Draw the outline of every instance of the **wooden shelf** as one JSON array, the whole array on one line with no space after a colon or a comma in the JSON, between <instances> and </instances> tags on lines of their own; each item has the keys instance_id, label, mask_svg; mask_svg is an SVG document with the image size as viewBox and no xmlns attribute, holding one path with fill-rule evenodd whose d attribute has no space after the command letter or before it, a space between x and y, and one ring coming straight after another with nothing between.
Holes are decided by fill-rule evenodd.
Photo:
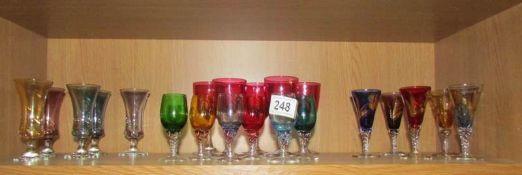
<instances>
[{"instance_id":1,"label":"wooden shelf","mask_svg":"<svg viewBox=\"0 0 522 175\"><path fill-rule=\"evenodd\" d=\"M0 5L0 16L38 33L50 38L114 38L137 39L193 39L216 40L277 40L320 41L394 41L417 42L432 42L448 36L458 31L521 2L522 0L420 0L331 0L311 1L291 0L282 2L277 0L259 1L243 1L227 0L212 2L173 0L150 1L138 0L101 0L79 1L62 0L52 1L17 1L1 0Z\"/></svg>"},{"instance_id":2,"label":"wooden shelf","mask_svg":"<svg viewBox=\"0 0 522 175\"><path fill-rule=\"evenodd\" d=\"M196 174L228 174L232 173L251 174L285 173L310 174L332 174L336 173L349 174L382 174L386 173L395 174L437 174L518 174L522 169L522 164L504 160L497 160L487 161L483 160L470 162L431 160L418 160L420 161L386 159L382 158L367 160L356 159L351 157L352 154L344 153L335 154L333 153L325 153L320 155L319 161L315 162L305 162L298 164L268 164L265 160L255 161L243 161L229 164L216 161L202 163L190 161L183 163L173 164L163 163L158 160L168 154L152 154L145 158L121 158L114 154L111 154L98 160L63 160L61 155L53 159L39 162L35 165L29 166L13 163L9 160L4 160L0 165L0 173L11 174L41 173L80 174L125 174L130 172L138 174L154 174L173 173Z\"/></svg>"}]
</instances>

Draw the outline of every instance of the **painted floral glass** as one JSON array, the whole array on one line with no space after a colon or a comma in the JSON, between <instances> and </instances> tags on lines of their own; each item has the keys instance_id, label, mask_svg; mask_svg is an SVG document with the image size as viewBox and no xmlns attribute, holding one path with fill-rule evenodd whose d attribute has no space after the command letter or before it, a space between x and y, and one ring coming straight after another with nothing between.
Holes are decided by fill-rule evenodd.
<instances>
[{"instance_id":1,"label":"painted floral glass","mask_svg":"<svg viewBox=\"0 0 522 175\"><path fill-rule=\"evenodd\" d=\"M279 115L275 115L269 114L270 119L272 127L277 135L277 141L279 148L275 153L268 155L271 157L268 162L275 163L295 163L299 161L293 156L289 154L288 149L291 139L291 132L295 125L296 120L295 117L288 117ZM275 95L287 97L296 99L296 88L298 81L299 81L297 77L287 76L270 76L264 78L264 83L266 84L268 91L271 96L270 98Z\"/></svg>"},{"instance_id":2,"label":"painted floral glass","mask_svg":"<svg viewBox=\"0 0 522 175\"><path fill-rule=\"evenodd\" d=\"M92 137L90 146L89 150L88 150L90 154L96 157L101 155L103 154L100 149L99 146L99 142L101 138L105 135L104 129L105 113L106 108L111 95L111 92L102 90L100 90L97 95L95 104L94 105L94 111L92 119Z\"/></svg>"},{"instance_id":3,"label":"painted floral glass","mask_svg":"<svg viewBox=\"0 0 522 175\"><path fill-rule=\"evenodd\" d=\"M409 155L410 158L416 158L414 159L420 158L420 153L419 149L420 145L419 135L424 116L425 111L425 107L428 100L428 94L432 88L428 86L411 86L407 87L399 88L405 104L406 114L406 119L408 126L408 133L410 141L411 151Z\"/></svg>"},{"instance_id":4,"label":"painted floral glass","mask_svg":"<svg viewBox=\"0 0 522 175\"><path fill-rule=\"evenodd\" d=\"M360 136L362 144L362 153L358 155L354 155L354 157L361 158L372 158L377 157L369 152L369 147L370 143L369 142L371 135L375 113L378 106L379 98L380 100L381 91L377 89L360 89L352 91L352 101L353 107L358 124Z\"/></svg>"},{"instance_id":5,"label":"painted floral glass","mask_svg":"<svg viewBox=\"0 0 522 175\"><path fill-rule=\"evenodd\" d=\"M449 90L455 106L454 114L455 116L455 125L456 125L459 137L461 149L461 154L457 158L457 160L476 160L476 158L471 155L470 147L470 143L472 135L473 125L476 110L477 110L483 88L482 85L468 84L457 84L449 86Z\"/></svg>"},{"instance_id":6,"label":"painted floral glass","mask_svg":"<svg viewBox=\"0 0 522 175\"><path fill-rule=\"evenodd\" d=\"M92 119L94 107L97 95L100 89L100 85L88 84L67 84L66 86L70 95L73 106L74 116L72 134L74 138L78 141L78 147L76 151L70 155L66 155L66 158L72 156L72 158L84 158L89 157L87 147L89 143L87 142L91 139L92 133Z\"/></svg>"},{"instance_id":7,"label":"painted floral glass","mask_svg":"<svg viewBox=\"0 0 522 175\"><path fill-rule=\"evenodd\" d=\"M191 157L192 160L211 160L210 152L205 151L205 143L208 139L210 130L214 124L216 113L216 100L215 89L212 82L206 81L193 82L193 94L190 107L189 116L190 123L194 131L194 135L198 144L198 149L194 157Z\"/></svg>"},{"instance_id":8,"label":"painted floral glass","mask_svg":"<svg viewBox=\"0 0 522 175\"><path fill-rule=\"evenodd\" d=\"M300 147L298 153L300 158L309 159L317 159L318 157L314 155L315 153L309 150L308 146L310 140L312 136L312 131L315 126L317 118L317 112L319 104L320 94L320 83L314 82L299 82L296 87L297 101L298 99L297 115L295 127L297 134Z\"/></svg>"},{"instance_id":9,"label":"painted floral glass","mask_svg":"<svg viewBox=\"0 0 522 175\"><path fill-rule=\"evenodd\" d=\"M243 154L246 155L245 159L254 160L261 158L264 153L259 146L259 139L261 130L264 124L265 120L268 115L268 106L269 101L268 92L264 83L249 83L246 85L245 100L245 114L242 125L244 130L247 135L247 140L249 147L249 151Z\"/></svg>"},{"instance_id":10,"label":"painted floral glass","mask_svg":"<svg viewBox=\"0 0 522 175\"><path fill-rule=\"evenodd\" d=\"M54 87L49 89L47 96L45 108L45 113L43 125L44 133L44 146L41 152L43 156L49 157L53 157L55 152L53 148L54 142L58 139L59 135L59 118L61 106L65 95L65 89L61 88L56 88Z\"/></svg>"},{"instance_id":11,"label":"painted floral glass","mask_svg":"<svg viewBox=\"0 0 522 175\"><path fill-rule=\"evenodd\" d=\"M453 124L454 114L454 106L452 101L448 90L444 89L445 90L436 90L432 91L429 95L431 109L439 132L439 136L441 144L441 152L433 155L434 158L449 159L451 158L449 151L449 138Z\"/></svg>"},{"instance_id":12,"label":"painted floral glass","mask_svg":"<svg viewBox=\"0 0 522 175\"><path fill-rule=\"evenodd\" d=\"M233 152L233 143L237 135L237 133L243 121L243 117L245 114L245 101L244 94L245 90L246 80L237 78L219 78L212 81L216 89L217 98L216 105L216 116L220 125L223 130L225 138L225 147L224 154L220 160L227 161L236 161L242 159Z\"/></svg>"},{"instance_id":13,"label":"painted floral glass","mask_svg":"<svg viewBox=\"0 0 522 175\"><path fill-rule=\"evenodd\" d=\"M393 92L391 93L385 93L381 94L381 98L380 102L386 126L387 127L391 145L391 151L387 153L384 153L384 156L389 157L396 157L394 158L405 156L405 153L399 152L398 148L397 139L402 118L404 109L404 103L401 94L398 92Z\"/></svg>"},{"instance_id":14,"label":"painted floral glass","mask_svg":"<svg viewBox=\"0 0 522 175\"><path fill-rule=\"evenodd\" d=\"M171 152L170 156L162 159L165 162L182 162L186 160L178 155L180 149L178 149L181 136L182 136L182 131L187 121L188 112L186 96L184 94L172 93L166 93L168 94L163 94L161 103L160 112L160 120L168 139L169 144Z\"/></svg>"},{"instance_id":15,"label":"painted floral glass","mask_svg":"<svg viewBox=\"0 0 522 175\"><path fill-rule=\"evenodd\" d=\"M123 99L124 104L126 112L125 121L126 119L124 135L130 142L130 147L128 151L123 152L118 155L123 156L132 156L130 157L139 156L146 156L149 155L145 152L139 151L138 146L138 141L144 137L143 128L143 122L144 112L146 105L148 99L150 95L149 90L143 89L137 89L132 88L128 89L121 89L120 92Z\"/></svg>"},{"instance_id":16,"label":"painted floral glass","mask_svg":"<svg viewBox=\"0 0 522 175\"><path fill-rule=\"evenodd\" d=\"M18 132L21 137L22 141L26 146L26 150L19 158L15 158L14 161L32 161L39 158L40 154L36 150L38 141L41 141L44 137L44 132L43 125L44 121L45 103L46 98L48 91L51 87L54 82L46 80L30 79L16 79L15 82L16 89L20 100L21 106L21 118L19 127Z\"/></svg>"}]
</instances>

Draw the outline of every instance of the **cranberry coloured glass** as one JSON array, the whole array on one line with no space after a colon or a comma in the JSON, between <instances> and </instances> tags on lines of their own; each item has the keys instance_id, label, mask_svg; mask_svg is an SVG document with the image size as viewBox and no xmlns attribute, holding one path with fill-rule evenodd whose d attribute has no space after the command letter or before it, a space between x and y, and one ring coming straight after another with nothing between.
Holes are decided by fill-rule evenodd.
<instances>
[{"instance_id":1,"label":"cranberry coloured glass","mask_svg":"<svg viewBox=\"0 0 522 175\"><path fill-rule=\"evenodd\" d=\"M431 90L431 87L427 86L411 86L407 87L399 88L404 101L406 110L406 118L408 129L408 133L410 141L411 147L411 151L409 155L410 158L420 158L419 146L420 144L419 135L424 116L426 104L428 100L428 94Z\"/></svg>"},{"instance_id":2,"label":"cranberry coloured glass","mask_svg":"<svg viewBox=\"0 0 522 175\"><path fill-rule=\"evenodd\" d=\"M45 112L43 120L44 120L43 124L44 136L44 148L41 150L42 156L50 157L54 157L55 153L53 146L54 142L58 139L59 135L59 119L60 111L65 93L65 89L61 88L51 87L48 92L45 107Z\"/></svg>"},{"instance_id":3,"label":"cranberry coloured glass","mask_svg":"<svg viewBox=\"0 0 522 175\"><path fill-rule=\"evenodd\" d=\"M217 100L216 103L216 116L220 125L223 130L225 138L225 148L224 153L220 160L225 161L237 161L241 159L233 151L232 145L237 135L237 133L243 121L243 117L245 114L245 97L244 99L246 80L237 78L217 78L212 81L216 89Z\"/></svg>"},{"instance_id":4,"label":"cranberry coloured glass","mask_svg":"<svg viewBox=\"0 0 522 175\"><path fill-rule=\"evenodd\" d=\"M246 85L245 100L245 114L242 125L245 132L248 138L249 151L243 154L246 155L245 159L254 160L261 158L264 153L259 146L259 139L261 128L263 127L265 120L268 115L269 99L268 92L266 86L261 82L255 82L253 83L249 83Z\"/></svg>"}]
</instances>

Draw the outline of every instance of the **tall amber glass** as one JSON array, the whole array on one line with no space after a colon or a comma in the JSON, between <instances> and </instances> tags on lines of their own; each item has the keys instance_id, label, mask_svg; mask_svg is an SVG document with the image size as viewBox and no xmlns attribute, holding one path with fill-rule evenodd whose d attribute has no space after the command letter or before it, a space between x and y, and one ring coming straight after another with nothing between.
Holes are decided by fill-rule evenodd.
<instances>
[{"instance_id":1,"label":"tall amber glass","mask_svg":"<svg viewBox=\"0 0 522 175\"><path fill-rule=\"evenodd\" d=\"M454 112L454 106L452 101L448 90L444 89L445 90L435 90L430 93L429 96L431 108L436 124L438 128L441 145L441 152L433 155L434 158L441 159L450 159L451 157L449 153L449 137L451 133L451 127L453 126Z\"/></svg>"},{"instance_id":2,"label":"tall amber glass","mask_svg":"<svg viewBox=\"0 0 522 175\"><path fill-rule=\"evenodd\" d=\"M215 89L213 85L210 81L202 81L198 82L193 82L193 94L190 107L189 114L189 118L191 126L194 130L196 139L198 144L198 149L194 157L191 157L192 160L211 160L210 152L205 151L205 143L209 135L210 130L214 123L216 115L216 96Z\"/></svg>"},{"instance_id":3,"label":"tall amber glass","mask_svg":"<svg viewBox=\"0 0 522 175\"><path fill-rule=\"evenodd\" d=\"M65 89L61 88L53 88L55 87L49 89L46 101L45 113L43 126L44 130L44 147L41 152L43 156L51 157L54 156L54 151L52 146L54 142L58 139L59 135L59 119L60 111L65 93Z\"/></svg>"},{"instance_id":4,"label":"tall amber glass","mask_svg":"<svg viewBox=\"0 0 522 175\"><path fill-rule=\"evenodd\" d=\"M37 142L43 139L45 134L43 129L45 106L45 102L49 88L51 88L53 82L48 80L28 79L16 79L15 84L20 101L21 105L21 118L18 132L21 137L22 141L26 146L26 151L22 154L20 158L14 160L29 160L39 158L40 154L36 151L37 147Z\"/></svg>"}]
</instances>

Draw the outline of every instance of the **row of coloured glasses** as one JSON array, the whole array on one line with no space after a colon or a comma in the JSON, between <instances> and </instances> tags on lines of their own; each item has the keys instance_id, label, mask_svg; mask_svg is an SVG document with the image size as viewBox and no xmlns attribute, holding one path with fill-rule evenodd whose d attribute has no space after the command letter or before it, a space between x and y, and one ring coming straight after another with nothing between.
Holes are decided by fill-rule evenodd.
<instances>
[{"instance_id":1,"label":"row of coloured glasses","mask_svg":"<svg viewBox=\"0 0 522 175\"><path fill-rule=\"evenodd\" d=\"M413 86L400 88L400 92L384 93L377 89L361 89L353 90L351 98L359 129L362 146L362 153L353 157L362 158L372 158L379 156L369 153L369 144L375 113L379 102L380 102L386 124L391 142L391 151L382 155L385 157L422 159L441 159L476 160L470 153L470 144L474 115L478 104L482 89L482 85L466 84L449 85L448 89L431 91L431 87L427 86ZM422 155L419 150L419 135L424 116L425 108L428 101L430 102L432 111L437 125L441 142L441 152L433 155ZM410 154L406 154L398 151L397 140L398 132L404 111L407 124L407 128L411 149ZM449 145L448 140L452 126L457 128L461 149L461 153L457 156L449 153Z\"/></svg>"}]
</instances>

